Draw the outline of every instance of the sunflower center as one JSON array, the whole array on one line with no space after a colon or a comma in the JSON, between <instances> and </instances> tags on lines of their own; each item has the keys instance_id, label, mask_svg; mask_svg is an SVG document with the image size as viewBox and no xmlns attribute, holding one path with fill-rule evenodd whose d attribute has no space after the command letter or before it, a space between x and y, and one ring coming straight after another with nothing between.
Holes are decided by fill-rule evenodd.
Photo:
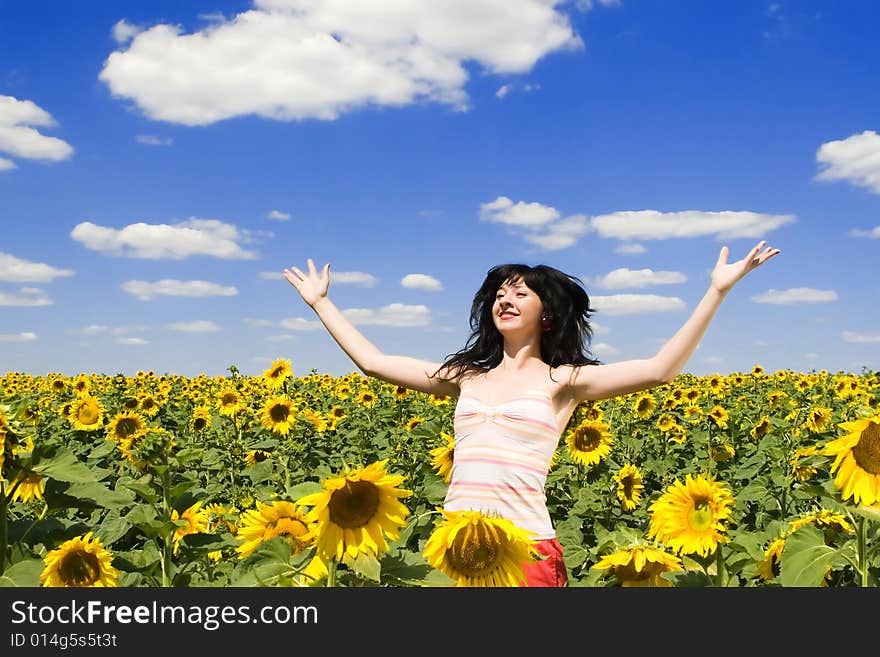
<instances>
[{"instance_id":1,"label":"sunflower center","mask_svg":"<svg viewBox=\"0 0 880 657\"><path fill-rule=\"evenodd\" d=\"M91 404L87 404L80 407L77 413L77 417L82 424L90 425L96 423L98 415L97 408Z\"/></svg>"},{"instance_id":2,"label":"sunflower center","mask_svg":"<svg viewBox=\"0 0 880 657\"><path fill-rule=\"evenodd\" d=\"M66 584L74 586L89 586L99 579L100 573L100 563L96 555L81 548L67 553L61 560L59 571L60 577Z\"/></svg>"},{"instance_id":3,"label":"sunflower center","mask_svg":"<svg viewBox=\"0 0 880 657\"><path fill-rule=\"evenodd\" d=\"M871 421L861 433L859 441L852 449L853 457L860 468L872 474L876 475L880 474L880 424Z\"/></svg>"},{"instance_id":4,"label":"sunflower center","mask_svg":"<svg viewBox=\"0 0 880 657\"><path fill-rule=\"evenodd\" d=\"M490 535L484 526L476 526L473 531L458 531L447 553L450 564L457 572L469 577L480 577L492 572L497 566L503 553L502 546L498 539Z\"/></svg>"},{"instance_id":5,"label":"sunflower center","mask_svg":"<svg viewBox=\"0 0 880 657\"><path fill-rule=\"evenodd\" d=\"M709 529L712 523L713 517L712 509L707 500L696 500L693 507L688 515L688 520L691 527L697 530L704 530Z\"/></svg>"},{"instance_id":6,"label":"sunflower center","mask_svg":"<svg viewBox=\"0 0 880 657\"><path fill-rule=\"evenodd\" d=\"M204 428L206 426L207 422L205 418L199 417L200 418L196 418L193 425L196 430L200 430Z\"/></svg>"},{"instance_id":7,"label":"sunflower center","mask_svg":"<svg viewBox=\"0 0 880 657\"><path fill-rule=\"evenodd\" d=\"M579 430L575 437L575 444L578 450L586 452L587 451L591 451L597 448L601 441L601 433L593 427L587 427Z\"/></svg>"},{"instance_id":8,"label":"sunflower center","mask_svg":"<svg viewBox=\"0 0 880 657\"><path fill-rule=\"evenodd\" d=\"M123 418L116 424L116 431L117 435L125 437L131 436L133 434L138 430L138 422L132 418Z\"/></svg>"},{"instance_id":9,"label":"sunflower center","mask_svg":"<svg viewBox=\"0 0 880 657\"><path fill-rule=\"evenodd\" d=\"M222 404L227 405L234 405L237 401L237 396L232 393L226 393L221 396L221 400Z\"/></svg>"},{"instance_id":10,"label":"sunflower center","mask_svg":"<svg viewBox=\"0 0 880 657\"><path fill-rule=\"evenodd\" d=\"M353 529L366 525L374 516L379 507L379 490L372 482L364 481L346 481L345 486L334 492L329 503L329 513L331 522L345 529Z\"/></svg>"},{"instance_id":11,"label":"sunflower center","mask_svg":"<svg viewBox=\"0 0 880 657\"><path fill-rule=\"evenodd\" d=\"M282 404L278 404L271 407L269 414L273 422L277 423L286 421L290 413L290 408L286 405Z\"/></svg>"}]
</instances>

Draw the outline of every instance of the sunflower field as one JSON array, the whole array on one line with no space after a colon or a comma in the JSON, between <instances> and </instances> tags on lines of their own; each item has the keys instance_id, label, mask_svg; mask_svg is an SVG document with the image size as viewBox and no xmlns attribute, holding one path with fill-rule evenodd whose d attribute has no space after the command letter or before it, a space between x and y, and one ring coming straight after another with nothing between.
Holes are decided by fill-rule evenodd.
<instances>
[{"instance_id":1,"label":"sunflower field","mask_svg":"<svg viewBox=\"0 0 880 657\"><path fill-rule=\"evenodd\" d=\"M504 519L441 510L453 461L453 414L456 400L411 391L354 373L339 377L314 372L296 377L288 360L278 359L260 376L242 376L234 365L225 376L54 374L36 376L10 371L0 378L0 585L27 587L288 587L292 586L387 587L517 586L522 560L535 558L528 535ZM701 377L686 374L656 389L578 406L563 433L546 481L547 504L562 545L570 586L797 587L876 587L880 581L880 380L878 373L766 371L756 365L751 372Z\"/></svg>"}]
</instances>

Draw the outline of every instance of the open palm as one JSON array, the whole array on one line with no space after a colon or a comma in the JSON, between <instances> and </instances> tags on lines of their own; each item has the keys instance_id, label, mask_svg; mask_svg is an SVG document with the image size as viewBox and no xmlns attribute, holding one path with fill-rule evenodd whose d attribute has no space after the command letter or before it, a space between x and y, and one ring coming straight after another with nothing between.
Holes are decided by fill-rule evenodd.
<instances>
[{"instance_id":1,"label":"open palm","mask_svg":"<svg viewBox=\"0 0 880 657\"><path fill-rule=\"evenodd\" d=\"M322 298L327 296L330 280L329 275L330 263L325 264L319 275L311 258L307 259L308 274L293 266L283 270L283 275L290 284L294 286L308 305L313 306Z\"/></svg>"},{"instance_id":2,"label":"open palm","mask_svg":"<svg viewBox=\"0 0 880 657\"><path fill-rule=\"evenodd\" d=\"M713 287L720 292L726 294L734 285L738 281L751 271L782 251L769 247L764 248L766 241L762 240L750 250L748 254L740 260L730 263L726 263L729 251L727 246L722 247L716 264L711 274L711 282Z\"/></svg>"}]
</instances>

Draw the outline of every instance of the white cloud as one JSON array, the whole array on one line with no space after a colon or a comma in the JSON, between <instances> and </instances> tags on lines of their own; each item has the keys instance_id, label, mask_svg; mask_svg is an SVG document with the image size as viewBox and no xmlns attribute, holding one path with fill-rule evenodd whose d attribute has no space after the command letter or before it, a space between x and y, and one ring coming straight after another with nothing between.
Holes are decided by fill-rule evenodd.
<instances>
[{"instance_id":1,"label":"white cloud","mask_svg":"<svg viewBox=\"0 0 880 657\"><path fill-rule=\"evenodd\" d=\"M116 22L112 28L111 35L115 42L121 45L127 43L143 30L141 28L128 22L124 19L123 19Z\"/></svg>"},{"instance_id":2,"label":"white cloud","mask_svg":"<svg viewBox=\"0 0 880 657\"><path fill-rule=\"evenodd\" d=\"M469 102L464 87L469 78L465 64L474 63L487 73L518 74L529 72L539 60L555 51L583 49L583 41L573 31L566 14L556 9L561 0L448 0L431 4L418 0L255 0L254 8L229 19L219 19L189 35L178 25L160 24L135 34L127 46L109 54L99 76L115 97L130 99L150 119L190 125L205 125L232 117L252 114L277 120L334 119L344 113L368 106L399 107L422 101L441 103L462 110Z\"/></svg>"},{"instance_id":3,"label":"white cloud","mask_svg":"<svg viewBox=\"0 0 880 657\"><path fill-rule=\"evenodd\" d=\"M442 291L443 287L441 282L435 278L424 274L408 274L401 279L400 283L402 287L430 291Z\"/></svg>"},{"instance_id":4,"label":"white cloud","mask_svg":"<svg viewBox=\"0 0 880 657\"><path fill-rule=\"evenodd\" d=\"M258 272L258 278L262 280L285 280L284 276L282 272Z\"/></svg>"},{"instance_id":5,"label":"white cloud","mask_svg":"<svg viewBox=\"0 0 880 657\"><path fill-rule=\"evenodd\" d=\"M370 274L358 271L344 272L334 272L331 268L330 276L331 280L331 284L355 284L364 287L374 287L378 282L377 278Z\"/></svg>"},{"instance_id":6,"label":"white cloud","mask_svg":"<svg viewBox=\"0 0 880 657\"><path fill-rule=\"evenodd\" d=\"M206 320L195 320L197 321L171 323L167 325L169 329L177 331L186 332L198 333L217 332L222 330L221 327L212 321Z\"/></svg>"},{"instance_id":7,"label":"white cloud","mask_svg":"<svg viewBox=\"0 0 880 657\"><path fill-rule=\"evenodd\" d=\"M279 321L279 325L283 328L298 331L310 331L322 329L324 324L318 320L307 320L303 318L290 318Z\"/></svg>"},{"instance_id":8,"label":"white cloud","mask_svg":"<svg viewBox=\"0 0 880 657\"><path fill-rule=\"evenodd\" d=\"M673 238L689 238L713 235L719 240L753 237L762 237L768 232L787 224L796 222L792 215L770 215L744 211L726 211L712 212L700 211L662 212L651 210L642 211L623 211L592 217L591 223L601 237L625 240L639 239L646 240L659 240Z\"/></svg>"},{"instance_id":9,"label":"white cloud","mask_svg":"<svg viewBox=\"0 0 880 657\"><path fill-rule=\"evenodd\" d=\"M171 279L164 279L156 282L151 282L135 280L127 281L120 286L122 290L142 300L151 300L156 296L201 297L224 296L234 296L238 294L238 290L234 287L221 285L202 280L183 281Z\"/></svg>"},{"instance_id":10,"label":"white cloud","mask_svg":"<svg viewBox=\"0 0 880 657\"><path fill-rule=\"evenodd\" d=\"M591 344L589 348L591 354L595 357L603 361L607 361L609 357L615 357L619 355L620 351L616 348L607 343L601 342L597 343Z\"/></svg>"},{"instance_id":11,"label":"white cloud","mask_svg":"<svg viewBox=\"0 0 880 657\"><path fill-rule=\"evenodd\" d=\"M18 294L12 294L0 291L0 306L19 306L28 307L52 305L54 303L43 290L36 288L24 287L19 290Z\"/></svg>"},{"instance_id":12,"label":"white cloud","mask_svg":"<svg viewBox=\"0 0 880 657\"><path fill-rule=\"evenodd\" d=\"M168 137L160 137L155 135L143 134L135 137L137 143L154 146L167 146L173 144L173 139Z\"/></svg>"},{"instance_id":13,"label":"white cloud","mask_svg":"<svg viewBox=\"0 0 880 657\"><path fill-rule=\"evenodd\" d=\"M592 285L609 289L640 288L655 285L665 285L683 283L687 281L687 277L680 272L668 271L655 271L648 269L633 270L626 268L618 268L601 277L590 280Z\"/></svg>"},{"instance_id":14,"label":"white cloud","mask_svg":"<svg viewBox=\"0 0 880 657\"><path fill-rule=\"evenodd\" d=\"M848 236L855 237L864 237L872 239L880 239L880 226L877 226L872 229L868 231L857 229L853 229L847 232Z\"/></svg>"},{"instance_id":15,"label":"white cloud","mask_svg":"<svg viewBox=\"0 0 880 657\"><path fill-rule=\"evenodd\" d=\"M636 243L624 243L614 248L613 252L617 254L631 255L638 254L642 254L647 252L647 250L643 245Z\"/></svg>"},{"instance_id":16,"label":"white cloud","mask_svg":"<svg viewBox=\"0 0 880 657\"><path fill-rule=\"evenodd\" d=\"M0 342L29 342L36 341L38 338L36 333L32 332L23 332L16 334L0 334Z\"/></svg>"},{"instance_id":17,"label":"white cloud","mask_svg":"<svg viewBox=\"0 0 880 657\"><path fill-rule=\"evenodd\" d=\"M224 259L253 259L257 257L256 252L243 249L238 243L252 239L252 234L247 231L241 231L233 225L214 220L192 218L174 225L162 224L150 224L139 222L117 229L101 226L88 222L77 224L69 235L72 239L81 243L87 248L110 256L149 259L182 259L197 255L206 255Z\"/></svg>"},{"instance_id":18,"label":"white cloud","mask_svg":"<svg viewBox=\"0 0 880 657\"><path fill-rule=\"evenodd\" d=\"M480 204L480 219L486 221L512 226L533 228L543 226L557 219L560 215L556 209L536 202L527 203L521 201L515 203L506 196L499 196L494 201Z\"/></svg>"},{"instance_id":19,"label":"white cloud","mask_svg":"<svg viewBox=\"0 0 880 657\"><path fill-rule=\"evenodd\" d=\"M260 319L244 318L243 321L246 326L253 328L264 328L271 327L275 326L275 322L271 320Z\"/></svg>"},{"instance_id":20,"label":"white cloud","mask_svg":"<svg viewBox=\"0 0 880 657\"><path fill-rule=\"evenodd\" d=\"M52 127L57 124L51 115L31 101L18 99L12 96L0 95L0 153L19 158L50 161L58 161L68 159L74 152L72 147L66 142L60 139L43 135L31 126ZM0 161L0 170L9 170L15 168L15 163L3 157Z\"/></svg>"},{"instance_id":21,"label":"white cloud","mask_svg":"<svg viewBox=\"0 0 880 657\"><path fill-rule=\"evenodd\" d=\"M6 253L0 252L0 281L19 282L52 282L53 278L73 276L74 270L56 268L44 263L39 263L19 258Z\"/></svg>"},{"instance_id":22,"label":"white cloud","mask_svg":"<svg viewBox=\"0 0 880 657\"><path fill-rule=\"evenodd\" d=\"M102 334L108 331L108 327L104 325L93 324L86 327L79 329L72 329L68 332L74 335L86 336Z\"/></svg>"},{"instance_id":23,"label":"white cloud","mask_svg":"<svg viewBox=\"0 0 880 657\"><path fill-rule=\"evenodd\" d=\"M267 214L267 218L271 220L283 221L287 221L291 219L291 214L283 212L279 210L272 210Z\"/></svg>"},{"instance_id":24,"label":"white cloud","mask_svg":"<svg viewBox=\"0 0 880 657\"><path fill-rule=\"evenodd\" d=\"M590 295L590 306L596 309L597 314L604 316L638 314L677 311L687 308L685 303L681 298L646 294L620 294L618 295L602 296Z\"/></svg>"},{"instance_id":25,"label":"white cloud","mask_svg":"<svg viewBox=\"0 0 880 657\"><path fill-rule=\"evenodd\" d=\"M145 339L133 337L134 338L118 338L113 341L117 344L128 346L136 346L149 344L149 341L145 340Z\"/></svg>"},{"instance_id":26,"label":"white cloud","mask_svg":"<svg viewBox=\"0 0 880 657\"><path fill-rule=\"evenodd\" d=\"M859 134L853 135L845 139L828 142L821 145L817 151L816 158L819 165L825 167L814 179L821 181L831 181L844 180L858 186L864 187L875 193L880 194L880 135L871 130L866 130Z\"/></svg>"},{"instance_id":27,"label":"white cloud","mask_svg":"<svg viewBox=\"0 0 880 657\"><path fill-rule=\"evenodd\" d=\"M263 339L268 342L278 342L291 341L296 339L296 336L290 335L285 335L277 335L267 336Z\"/></svg>"},{"instance_id":28,"label":"white cloud","mask_svg":"<svg viewBox=\"0 0 880 657\"><path fill-rule=\"evenodd\" d=\"M880 343L880 334L860 334L849 331L841 331L841 337L845 342L852 343L869 344Z\"/></svg>"},{"instance_id":29,"label":"white cloud","mask_svg":"<svg viewBox=\"0 0 880 657\"><path fill-rule=\"evenodd\" d=\"M752 301L760 303L784 305L804 303L822 303L834 301L838 299L837 293L833 290L821 290L802 287L800 288L792 288L785 290L778 290L772 289L758 295L751 297Z\"/></svg>"},{"instance_id":30,"label":"white cloud","mask_svg":"<svg viewBox=\"0 0 880 657\"><path fill-rule=\"evenodd\" d=\"M406 305L399 303L393 303L378 309L359 309L355 308L344 310L343 313L348 320L357 325L376 325L402 327L411 327L426 326L430 324L431 318L430 310L425 305Z\"/></svg>"}]
</instances>

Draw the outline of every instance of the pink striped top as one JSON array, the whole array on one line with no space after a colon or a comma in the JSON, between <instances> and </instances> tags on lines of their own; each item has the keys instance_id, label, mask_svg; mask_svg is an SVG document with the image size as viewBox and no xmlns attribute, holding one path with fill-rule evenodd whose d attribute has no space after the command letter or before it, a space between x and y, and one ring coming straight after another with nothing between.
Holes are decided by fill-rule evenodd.
<instances>
[{"instance_id":1,"label":"pink striped top","mask_svg":"<svg viewBox=\"0 0 880 657\"><path fill-rule=\"evenodd\" d=\"M480 510L487 514L506 518L522 528L534 532L533 539L555 538L555 532L547 509L544 486L550 463L561 436L549 392L541 390L531 390L522 395L491 407L463 391L457 402L453 420L455 439L452 470L443 508L451 511Z\"/></svg>"}]
</instances>

